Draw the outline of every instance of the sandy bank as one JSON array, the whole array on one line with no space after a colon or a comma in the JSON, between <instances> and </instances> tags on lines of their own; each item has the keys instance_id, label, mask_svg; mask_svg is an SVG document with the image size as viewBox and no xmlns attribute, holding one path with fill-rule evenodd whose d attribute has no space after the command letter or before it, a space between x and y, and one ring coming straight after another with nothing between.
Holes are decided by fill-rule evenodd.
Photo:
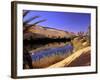
<instances>
[{"instance_id":1,"label":"sandy bank","mask_svg":"<svg viewBox=\"0 0 100 80\"><path fill-rule=\"evenodd\" d=\"M65 67L77 66L81 66L90 65L90 55L91 47L90 46L85 48L84 48L77 51L71 55L67 58L59 62L48 67L49 68L55 68L62 67L67 66Z\"/></svg>"}]
</instances>

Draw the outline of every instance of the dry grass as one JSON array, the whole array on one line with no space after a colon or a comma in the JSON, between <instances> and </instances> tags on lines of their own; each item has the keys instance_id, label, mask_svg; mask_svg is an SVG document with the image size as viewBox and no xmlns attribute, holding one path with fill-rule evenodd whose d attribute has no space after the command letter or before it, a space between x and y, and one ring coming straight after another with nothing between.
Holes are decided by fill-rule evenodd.
<instances>
[{"instance_id":1,"label":"dry grass","mask_svg":"<svg viewBox=\"0 0 100 80\"><path fill-rule=\"evenodd\" d=\"M75 39L71 41L74 47L74 52L78 50L86 47L90 45L89 40L86 39L88 38L82 37L84 38L78 37L76 38Z\"/></svg>"}]
</instances>

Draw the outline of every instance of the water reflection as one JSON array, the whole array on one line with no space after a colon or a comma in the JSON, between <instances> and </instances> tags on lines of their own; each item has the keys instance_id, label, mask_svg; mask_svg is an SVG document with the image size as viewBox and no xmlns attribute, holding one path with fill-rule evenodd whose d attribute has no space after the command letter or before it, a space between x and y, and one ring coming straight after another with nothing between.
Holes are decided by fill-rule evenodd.
<instances>
[{"instance_id":1,"label":"water reflection","mask_svg":"<svg viewBox=\"0 0 100 80\"><path fill-rule=\"evenodd\" d=\"M30 56L31 60L30 59L30 64L32 64L32 67L28 67L31 68L44 68L49 66L57 62L62 60L67 57L72 53L73 49L73 47L71 43L69 42L52 42L54 43L40 44L37 45L33 44L29 44L25 46Z\"/></svg>"}]
</instances>

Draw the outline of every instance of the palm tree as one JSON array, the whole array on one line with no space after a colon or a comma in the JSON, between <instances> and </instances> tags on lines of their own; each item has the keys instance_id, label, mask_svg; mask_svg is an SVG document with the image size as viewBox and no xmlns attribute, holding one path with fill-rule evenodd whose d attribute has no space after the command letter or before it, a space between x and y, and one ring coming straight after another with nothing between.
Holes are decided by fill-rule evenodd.
<instances>
[{"instance_id":1,"label":"palm tree","mask_svg":"<svg viewBox=\"0 0 100 80\"><path fill-rule=\"evenodd\" d=\"M27 24L30 22L35 19L39 18L41 16L34 16L32 17L27 20L23 22L24 30L22 31L26 32L29 28L38 24L42 22L46 21L46 19L40 20L32 24ZM23 20L27 15L28 14L31 12L28 10L26 11L24 11L23 14Z\"/></svg>"},{"instance_id":2,"label":"palm tree","mask_svg":"<svg viewBox=\"0 0 100 80\"><path fill-rule=\"evenodd\" d=\"M31 21L35 19L41 17L39 16L36 16L32 17L29 19L23 22L23 25L26 25Z\"/></svg>"},{"instance_id":3,"label":"palm tree","mask_svg":"<svg viewBox=\"0 0 100 80\"><path fill-rule=\"evenodd\" d=\"M28 51L25 47L24 45L23 47L23 52L24 50L23 59L23 68L27 69L25 68L27 68L26 65L30 68L33 68L32 61L31 57ZM34 22L34 23L29 25L28 23L33 20L39 18L41 16L34 16L25 21L23 21L23 31L26 32L29 28L38 24L45 21L47 20L40 20L36 22ZM27 15L28 14L31 12L28 10L26 11L24 11L23 14L23 20ZM32 36L30 36L30 39L32 39Z\"/></svg>"}]
</instances>

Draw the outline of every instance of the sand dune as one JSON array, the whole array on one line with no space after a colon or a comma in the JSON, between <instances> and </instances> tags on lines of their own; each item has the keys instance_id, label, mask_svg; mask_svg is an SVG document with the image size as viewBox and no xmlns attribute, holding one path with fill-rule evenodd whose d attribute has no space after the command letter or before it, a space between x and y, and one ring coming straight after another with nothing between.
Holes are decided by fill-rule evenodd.
<instances>
[{"instance_id":1,"label":"sand dune","mask_svg":"<svg viewBox=\"0 0 100 80\"><path fill-rule=\"evenodd\" d=\"M65 67L72 66L78 66L90 65L90 55L91 47L89 47L91 46L84 48L77 51L67 58L59 62L48 67L49 68L55 68L62 67L67 66ZM81 64L82 65L80 65L80 64Z\"/></svg>"},{"instance_id":2,"label":"sand dune","mask_svg":"<svg viewBox=\"0 0 100 80\"><path fill-rule=\"evenodd\" d=\"M71 38L71 37L76 35L73 33L61 30L49 28L50 27L46 28L48 27L42 27L38 25L34 26L33 26L28 29L24 34L24 39L28 39L31 35L33 39L36 38L55 38L53 39L60 38Z\"/></svg>"}]
</instances>

